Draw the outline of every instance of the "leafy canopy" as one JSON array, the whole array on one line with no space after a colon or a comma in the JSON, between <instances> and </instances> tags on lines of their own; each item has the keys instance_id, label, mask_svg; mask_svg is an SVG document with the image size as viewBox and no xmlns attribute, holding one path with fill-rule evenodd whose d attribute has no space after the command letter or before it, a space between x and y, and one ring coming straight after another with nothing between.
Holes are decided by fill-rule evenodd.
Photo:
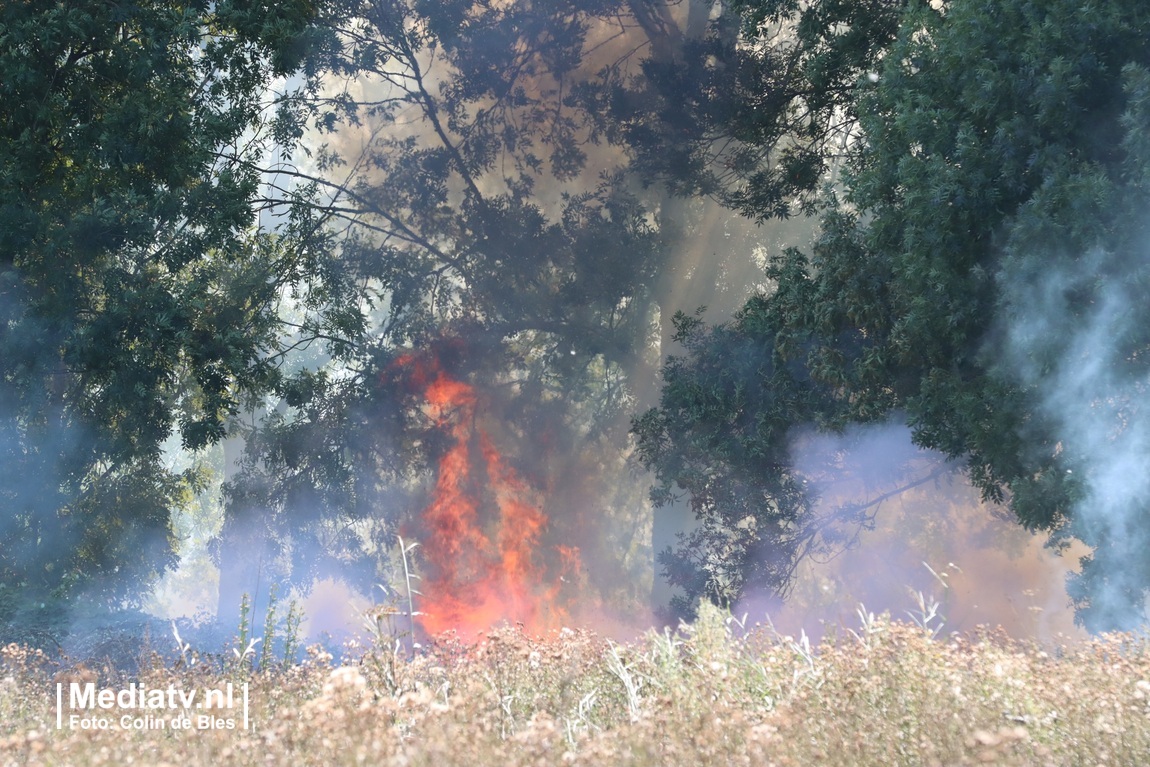
<instances>
[{"instance_id":1,"label":"leafy canopy","mask_svg":"<svg viewBox=\"0 0 1150 767\"><path fill-rule=\"evenodd\" d=\"M299 212L274 229L259 227L259 216L291 204L290 195L269 200L254 161L273 149L274 82L296 71L307 56L334 43L321 24L321 8L310 3L194 2L57 2L17 0L0 6L0 271L0 463L6 478L0 490L0 581L33 596L89 594L96 603L136 599L153 575L173 561L169 514L199 486L195 472L169 472L161 451L176 429L185 448L196 449L219 441L243 394L263 391L276 379L277 307L284 286L316 283L317 263L324 251L315 219Z\"/></svg>"}]
</instances>

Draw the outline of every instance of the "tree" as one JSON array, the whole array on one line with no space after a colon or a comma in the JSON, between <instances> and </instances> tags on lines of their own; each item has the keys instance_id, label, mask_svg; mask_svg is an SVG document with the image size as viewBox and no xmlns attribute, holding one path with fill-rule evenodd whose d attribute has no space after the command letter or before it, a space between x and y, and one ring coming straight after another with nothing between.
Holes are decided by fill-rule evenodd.
<instances>
[{"instance_id":1,"label":"tree","mask_svg":"<svg viewBox=\"0 0 1150 767\"><path fill-rule=\"evenodd\" d=\"M911 5L898 16L898 33L876 61L875 77L861 77L852 93L861 137L850 149L841 198L827 195L822 236L809 255L788 251L772 267L775 290L752 300L734 322L714 329L684 325L689 354L666 365L662 406L635 422L642 451L667 493L677 484L690 493L697 514L743 542L750 537L735 506L749 497L753 531L785 519L787 465L770 460L783 452L794 424L813 422L830 429L904 413L918 444L963 460L986 498L1008 502L1024 526L1053 531L1055 546L1075 535L1095 548L1070 586L1081 620L1091 629L1133 626L1140 618L1150 579L1145 568L1145 487L1119 479L1111 468L1117 456L1140 455L1146 428L1138 406L1146 374L1146 323L1135 295L1146 279L1145 166L1146 9L1139 3L1118 1L1086 6L1076 3L979 2ZM722 592L729 598L752 584L754 570L746 568ZM766 503L738 484L754 459L762 459L750 486ZM721 561L723 550L706 545L703 562Z\"/></svg>"},{"instance_id":2,"label":"tree","mask_svg":"<svg viewBox=\"0 0 1150 767\"><path fill-rule=\"evenodd\" d=\"M352 93L333 89L302 109L329 102L346 106L349 124L331 146L315 147L311 166L281 171L330 194L328 209L346 227L338 232L342 263L359 282L358 317L326 337L340 349L322 374L302 373L279 388L284 401L250 437L245 473L234 482L223 545L244 547L244 530L264 541L297 583L337 573L369 588L388 575L376 571L398 527L418 513L425 475L443 450L443 439L428 422L410 382L394 370L396 358L412 350L437 350L452 357L452 373L485 391L485 410L507 413L506 441L515 468L536 486L569 484L553 467L555 452L607 440L617 456L624 453L630 372L654 364L649 349L654 282L666 250L641 197L622 183L617 160L588 170L588 153L599 152L589 118L569 95L597 71L586 58L590 38L609 38L597 55L627 49L609 40L615 3L504 4L498 7L391 1L366 6L340 28L347 47L332 69L356 85ZM560 513L550 536L564 535Z\"/></svg>"},{"instance_id":3,"label":"tree","mask_svg":"<svg viewBox=\"0 0 1150 767\"><path fill-rule=\"evenodd\" d=\"M195 471L172 472L164 464L163 447L176 430L184 447L195 450L220 440L242 397L265 391L277 380L278 306L289 285L298 292L325 290L321 270L326 251L320 221L288 197L268 199L255 164L283 138L271 86L337 43L327 30L337 4L224 2L57 3L23 0L0 7L0 90L6 106L0 120L0 464L3 468L0 581L26 601L83 596L106 607L137 602L155 575L174 561L169 516L200 484ZM279 209L280 225L261 228L257 220ZM0 614L7 617L15 603L6 600Z\"/></svg>"},{"instance_id":4,"label":"tree","mask_svg":"<svg viewBox=\"0 0 1150 767\"><path fill-rule=\"evenodd\" d=\"M403 379L391 369L397 356L414 349L453 349L453 373L485 392L484 411L505 414L505 446L518 472L547 493L551 539L575 543L602 564L591 573L604 592L636 580L620 573L635 566L641 500L625 496L637 483L627 475L627 416L636 407L637 388L654 377L658 318L669 327L674 239L699 217L688 204L673 208L661 190L640 183L618 129L606 130L598 115L606 94L628 83L637 87L640 56L678 56L686 44L667 3L585 2L461 4L398 2L374 4L345 24L346 54L335 67L355 88L324 96L349 108L349 126L332 145L314 150L314 171L291 171L331 192L333 210L348 227L340 234L343 260L363 283L363 333L341 336L349 353L327 372L340 391L301 385L310 394L283 406L254 438L245 474L228 517L233 531L264 525L272 559L292 553L291 578L303 583L321 573L357 573L368 588L386 577L372 569L385 542L422 507L421 481L444 449ZM705 26L709 5L694 2L681 20L688 29ZM618 536L610 533L610 507L630 511ZM381 411L379 429L343 420ZM322 446L322 455L303 456L283 443ZM346 531L339 547L327 549L324 531ZM616 536L624 541L626 562L612 552Z\"/></svg>"}]
</instances>

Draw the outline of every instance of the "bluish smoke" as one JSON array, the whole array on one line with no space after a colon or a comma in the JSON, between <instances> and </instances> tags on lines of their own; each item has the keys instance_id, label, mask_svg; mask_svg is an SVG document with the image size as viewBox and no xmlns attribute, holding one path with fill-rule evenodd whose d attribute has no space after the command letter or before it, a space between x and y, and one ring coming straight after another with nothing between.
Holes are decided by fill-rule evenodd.
<instances>
[{"instance_id":1,"label":"bluish smoke","mask_svg":"<svg viewBox=\"0 0 1150 767\"><path fill-rule=\"evenodd\" d=\"M1068 533L1095 549L1083 562L1083 572L1071 578L1070 590L1078 603L1079 618L1087 628L1133 630L1144 624L1148 566L1150 478L1150 414L1143 405L1150 380L1138 358L1136 339L1140 333L1139 300L1131 281L1114 277L1127 272L1116 256L1099 249L1077 258L1019 259L1027 265L1005 270L999 278L1004 292L1005 349L1000 368L1035 395L1038 414L1057 437L1055 451L1076 495L1072 503Z\"/></svg>"}]
</instances>

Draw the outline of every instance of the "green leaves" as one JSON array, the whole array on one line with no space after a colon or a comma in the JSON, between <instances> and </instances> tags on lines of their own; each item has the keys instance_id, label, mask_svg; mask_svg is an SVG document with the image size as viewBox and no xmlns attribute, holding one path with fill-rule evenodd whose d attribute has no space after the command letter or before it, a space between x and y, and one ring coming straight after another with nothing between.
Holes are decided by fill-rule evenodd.
<instances>
[{"instance_id":1,"label":"green leaves","mask_svg":"<svg viewBox=\"0 0 1150 767\"><path fill-rule=\"evenodd\" d=\"M283 284L303 276L293 264L303 231L285 226L279 243L253 232L261 180L255 166L268 148L263 127L269 82L297 67L319 7L306 3L260 7L234 3L43 3L9 2L0 9L0 95L6 104L0 122L0 304L11 319L0 327L0 465L21 483L0 490L7 517L0 529L0 571L6 581L60 596L73 587L114 603L139 596L153 573L172 561L167 525L170 513L185 498L185 478L166 471L160 448L178 425L184 446L195 450L219 441L241 393L265 391L270 381L263 358L278 342L277 294Z\"/></svg>"}]
</instances>

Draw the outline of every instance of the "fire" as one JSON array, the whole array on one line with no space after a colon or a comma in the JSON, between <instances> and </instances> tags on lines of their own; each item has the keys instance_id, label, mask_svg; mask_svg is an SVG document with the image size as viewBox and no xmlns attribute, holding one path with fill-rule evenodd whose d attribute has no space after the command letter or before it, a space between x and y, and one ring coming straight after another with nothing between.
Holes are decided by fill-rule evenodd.
<instances>
[{"instance_id":1,"label":"fire","mask_svg":"<svg viewBox=\"0 0 1150 767\"><path fill-rule=\"evenodd\" d=\"M549 525L538 498L501 455L487 430L477 422L478 398L472 386L447 374L437 359L406 355L396 362L409 370L414 385L421 391L429 418L449 436L449 447L439 460L433 499L421 515L422 551L430 567L423 580L419 622L424 630L432 635L453 629L465 636L473 636L504 621L522 624L525 630L536 634L559 626L569 618L559 602L560 578L552 579L541 560L541 537ZM561 573L579 571L578 548L555 545L553 558Z\"/></svg>"}]
</instances>

